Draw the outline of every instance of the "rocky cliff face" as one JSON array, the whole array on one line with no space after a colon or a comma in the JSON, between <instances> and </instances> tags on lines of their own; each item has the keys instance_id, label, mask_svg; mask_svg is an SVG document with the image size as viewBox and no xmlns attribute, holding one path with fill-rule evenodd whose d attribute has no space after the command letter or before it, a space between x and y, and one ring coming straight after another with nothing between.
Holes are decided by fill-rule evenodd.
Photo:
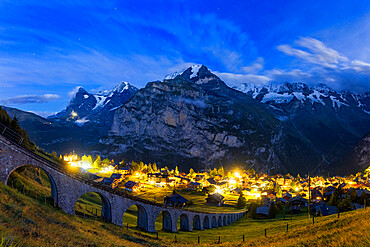
<instances>
[{"instance_id":1,"label":"rocky cliff face","mask_svg":"<svg viewBox=\"0 0 370 247\"><path fill-rule=\"evenodd\" d=\"M293 131L283 131L287 128L271 112L268 106L261 103L245 94L230 88L204 66L194 66L183 72L161 82L159 81L148 83L146 87L138 91L132 99L115 112L110 137L100 139L101 148L117 155L122 155L127 159L141 159L153 162L153 161L170 166L178 165L199 168L221 164L227 166L246 166L265 171L285 171L294 166L295 161L306 159L300 157L310 145ZM291 152L293 162L289 161L286 152ZM294 138L294 143L290 144L291 139ZM298 149L303 149L300 154Z\"/></svg>"},{"instance_id":2,"label":"rocky cliff face","mask_svg":"<svg viewBox=\"0 0 370 247\"><path fill-rule=\"evenodd\" d=\"M370 131L349 151L340 159L331 164L330 169L337 174L342 175L354 174L357 172L362 172L370 166Z\"/></svg>"}]
</instances>

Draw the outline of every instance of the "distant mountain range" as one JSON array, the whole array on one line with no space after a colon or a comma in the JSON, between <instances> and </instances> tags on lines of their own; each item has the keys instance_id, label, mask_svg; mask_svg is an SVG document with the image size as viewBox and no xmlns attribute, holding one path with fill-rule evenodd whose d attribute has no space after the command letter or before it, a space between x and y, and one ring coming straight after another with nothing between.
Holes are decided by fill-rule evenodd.
<instances>
[{"instance_id":1,"label":"distant mountain range","mask_svg":"<svg viewBox=\"0 0 370 247\"><path fill-rule=\"evenodd\" d=\"M272 84L260 87L244 84L237 88L231 88L203 65L195 65L182 71L171 74L162 81L150 82L140 90L125 82L121 83L112 90L92 94L82 88L78 88L66 109L46 119L8 108L11 115L16 114L22 126L28 131L31 138L39 145L50 151L54 150L63 153L73 150L83 152L96 153L116 159L139 160L154 162L171 167L178 165L183 169L194 168L199 169L223 165L227 167L241 166L269 172L294 173L321 172L338 168L338 172L349 168L339 162L370 130L370 93L337 92L324 85L313 87L300 83ZM354 170L361 170L364 166L352 164Z\"/></svg>"}]
</instances>

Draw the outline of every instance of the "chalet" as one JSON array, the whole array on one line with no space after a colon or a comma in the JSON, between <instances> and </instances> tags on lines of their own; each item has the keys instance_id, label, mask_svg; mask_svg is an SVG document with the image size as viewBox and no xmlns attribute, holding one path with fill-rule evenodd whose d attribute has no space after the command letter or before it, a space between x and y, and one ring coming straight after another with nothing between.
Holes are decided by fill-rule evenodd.
<instances>
[{"instance_id":1,"label":"chalet","mask_svg":"<svg viewBox=\"0 0 370 247\"><path fill-rule=\"evenodd\" d=\"M316 208L316 212L318 216L325 216L335 214L339 213L338 212L338 210L336 206L327 206L323 205L325 206L319 206Z\"/></svg>"},{"instance_id":2,"label":"chalet","mask_svg":"<svg viewBox=\"0 0 370 247\"><path fill-rule=\"evenodd\" d=\"M104 179L100 182L104 185L111 186L113 182L114 179L110 178L102 178Z\"/></svg>"},{"instance_id":3,"label":"chalet","mask_svg":"<svg viewBox=\"0 0 370 247\"><path fill-rule=\"evenodd\" d=\"M191 190L195 190L200 187L201 184L196 182L191 182L187 185L187 189Z\"/></svg>"},{"instance_id":4,"label":"chalet","mask_svg":"<svg viewBox=\"0 0 370 247\"><path fill-rule=\"evenodd\" d=\"M188 184L190 181L190 179L182 176L174 176L179 180L177 182L184 184Z\"/></svg>"},{"instance_id":5,"label":"chalet","mask_svg":"<svg viewBox=\"0 0 370 247\"><path fill-rule=\"evenodd\" d=\"M230 191L231 193L235 195L239 195L241 192L242 191L238 188L234 188L234 189Z\"/></svg>"},{"instance_id":6,"label":"chalet","mask_svg":"<svg viewBox=\"0 0 370 247\"><path fill-rule=\"evenodd\" d=\"M169 179L169 175L168 174L156 173L148 173L147 176L148 180L158 184L162 183L165 184L167 183Z\"/></svg>"},{"instance_id":7,"label":"chalet","mask_svg":"<svg viewBox=\"0 0 370 247\"><path fill-rule=\"evenodd\" d=\"M123 178L123 175L119 173L113 173L110 177L110 178L120 180Z\"/></svg>"},{"instance_id":8,"label":"chalet","mask_svg":"<svg viewBox=\"0 0 370 247\"><path fill-rule=\"evenodd\" d=\"M301 207L296 205L295 206L291 206L289 209L290 213L295 214L297 214L301 212Z\"/></svg>"},{"instance_id":9,"label":"chalet","mask_svg":"<svg viewBox=\"0 0 370 247\"><path fill-rule=\"evenodd\" d=\"M211 178L209 178L205 181L207 181L209 185L207 186L212 185L217 185L217 181L216 183L215 179Z\"/></svg>"},{"instance_id":10,"label":"chalet","mask_svg":"<svg viewBox=\"0 0 370 247\"><path fill-rule=\"evenodd\" d=\"M194 179L195 181L199 181L204 180L205 176L206 175L201 174L197 174Z\"/></svg>"},{"instance_id":11,"label":"chalet","mask_svg":"<svg viewBox=\"0 0 370 247\"><path fill-rule=\"evenodd\" d=\"M256 213L258 217L264 218L269 216L269 212L270 204L269 206L265 206L257 207Z\"/></svg>"},{"instance_id":12,"label":"chalet","mask_svg":"<svg viewBox=\"0 0 370 247\"><path fill-rule=\"evenodd\" d=\"M282 194L282 198L286 200L287 201L289 201L292 197L293 196L289 193L287 192Z\"/></svg>"},{"instance_id":13,"label":"chalet","mask_svg":"<svg viewBox=\"0 0 370 247\"><path fill-rule=\"evenodd\" d=\"M124 167L117 170L122 174L129 174L130 172L130 167Z\"/></svg>"},{"instance_id":14,"label":"chalet","mask_svg":"<svg viewBox=\"0 0 370 247\"><path fill-rule=\"evenodd\" d=\"M102 177L95 175L97 174L89 173L88 172L88 177L91 181L92 180L100 179Z\"/></svg>"},{"instance_id":15,"label":"chalet","mask_svg":"<svg viewBox=\"0 0 370 247\"><path fill-rule=\"evenodd\" d=\"M308 201L308 200L299 196L295 196L297 197L293 197L288 201L290 202L292 206L299 206L301 207L306 205Z\"/></svg>"},{"instance_id":16,"label":"chalet","mask_svg":"<svg viewBox=\"0 0 370 247\"><path fill-rule=\"evenodd\" d=\"M222 195L218 193L213 193L215 194L208 194L208 198L207 196L206 201L207 204L221 206L224 202L224 196L222 196Z\"/></svg>"},{"instance_id":17,"label":"chalet","mask_svg":"<svg viewBox=\"0 0 370 247\"><path fill-rule=\"evenodd\" d=\"M140 184L133 181L129 181L125 183L124 186L125 190L132 191L130 192L136 191L140 188Z\"/></svg>"},{"instance_id":18,"label":"chalet","mask_svg":"<svg viewBox=\"0 0 370 247\"><path fill-rule=\"evenodd\" d=\"M311 190L311 197L313 200L314 201L318 201L323 200L323 196L319 189L318 188L314 188L316 189Z\"/></svg>"},{"instance_id":19,"label":"chalet","mask_svg":"<svg viewBox=\"0 0 370 247\"><path fill-rule=\"evenodd\" d=\"M182 196L178 194L172 194L172 195L164 197L164 205L173 206L177 206L177 207L181 206L185 206L188 200Z\"/></svg>"}]
</instances>

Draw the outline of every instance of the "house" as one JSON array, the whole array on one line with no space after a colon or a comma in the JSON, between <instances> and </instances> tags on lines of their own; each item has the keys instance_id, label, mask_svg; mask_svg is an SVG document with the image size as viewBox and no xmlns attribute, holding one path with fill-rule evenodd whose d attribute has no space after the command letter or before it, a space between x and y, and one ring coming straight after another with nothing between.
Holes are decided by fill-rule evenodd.
<instances>
[{"instance_id":1,"label":"house","mask_svg":"<svg viewBox=\"0 0 370 247\"><path fill-rule=\"evenodd\" d=\"M110 178L120 180L123 178L123 175L119 173L113 173L110 177Z\"/></svg>"},{"instance_id":2,"label":"house","mask_svg":"<svg viewBox=\"0 0 370 247\"><path fill-rule=\"evenodd\" d=\"M319 189L317 188L313 188L315 189L311 190L311 197L313 200L314 201L318 201L323 200L323 196Z\"/></svg>"},{"instance_id":3,"label":"house","mask_svg":"<svg viewBox=\"0 0 370 247\"><path fill-rule=\"evenodd\" d=\"M297 197L293 197L288 201L290 202L292 206L301 206L299 207L305 206L308 201L308 200L299 196L295 196Z\"/></svg>"},{"instance_id":4,"label":"house","mask_svg":"<svg viewBox=\"0 0 370 247\"><path fill-rule=\"evenodd\" d=\"M270 203L269 206L265 206L257 207L256 213L258 217L260 217L264 218L269 216L269 213Z\"/></svg>"},{"instance_id":5,"label":"house","mask_svg":"<svg viewBox=\"0 0 370 247\"><path fill-rule=\"evenodd\" d=\"M102 177L95 175L97 174L89 173L88 174L88 178L91 180L96 180L101 178Z\"/></svg>"},{"instance_id":6,"label":"house","mask_svg":"<svg viewBox=\"0 0 370 247\"><path fill-rule=\"evenodd\" d=\"M129 174L130 172L130 167L122 167L124 168L120 168L119 171L120 173L125 174Z\"/></svg>"},{"instance_id":7,"label":"house","mask_svg":"<svg viewBox=\"0 0 370 247\"><path fill-rule=\"evenodd\" d=\"M200 187L201 184L197 182L191 182L187 185L187 189L191 190L195 190Z\"/></svg>"},{"instance_id":8,"label":"house","mask_svg":"<svg viewBox=\"0 0 370 247\"><path fill-rule=\"evenodd\" d=\"M103 178L103 180L101 182L103 185L112 186L113 182L114 179L110 178Z\"/></svg>"},{"instance_id":9,"label":"house","mask_svg":"<svg viewBox=\"0 0 370 247\"><path fill-rule=\"evenodd\" d=\"M320 206L316 207L316 213L318 216L322 215L320 216L325 216L335 214L339 213L338 212L338 210L336 206L328 206L322 205L324 206Z\"/></svg>"},{"instance_id":10,"label":"house","mask_svg":"<svg viewBox=\"0 0 370 247\"><path fill-rule=\"evenodd\" d=\"M205 177L205 175L201 174L197 174L194 179L196 181L200 181L204 179Z\"/></svg>"},{"instance_id":11,"label":"house","mask_svg":"<svg viewBox=\"0 0 370 247\"><path fill-rule=\"evenodd\" d=\"M207 196L206 201L207 204L221 206L224 202L224 196L222 196L222 195L218 193L213 193L215 194L208 194L208 198Z\"/></svg>"},{"instance_id":12,"label":"house","mask_svg":"<svg viewBox=\"0 0 370 247\"><path fill-rule=\"evenodd\" d=\"M234 189L230 191L231 193L235 195L239 195L241 192L242 191L238 188L234 188Z\"/></svg>"},{"instance_id":13,"label":"house","mask_svg":"<svg viewBox=\"0 0 370 247\"><path fill-rule=\"evenodd\" d=\"M286 200L287 201L289 201L292 197L293 196L289 193L287 192L282 194L282 198Z\"/></svg>"},{"instance_id":14,"label":"house","mask_svg":"<svg viewBox=\"0 0 370 247\"><path fill-rule=\"evenodd\" d=\"M209 184L210 185L217 185L217 181L216 183L215 179L211 178L209 178L206 180Z\"/></svg>"},{"instance_id":15,"label":"house","mask_svg":"<svg viewBox=\"0 0 370 247\"><path fill-rule=\"evenodd\" d=\"M140 188L140 184L133 181L129 181L125 183L124 186L125 190L132 191L130 192L135 191L136 191Z\"/></svg>"},{"instance_id":16,"label":"house","mask_svg":"<svg viewBox=\"0 0 370 247\"><path fill-rule=\"evenodd\" d=\"M169 196L165 196L164 199L164 205L173 206L177 206L177 207L181 206L185 206L188 200L182 196L176 193Z\"/></svg>"},{"instance_id":17,"label":"house","mask_svg":"<svg viewBox=\"0 0 370 247\"><path fill-rule=\"evenodd\" d=\"M298 206L294 205L296 206L291 206L289 209L290 213L295 214L297 214L301 212L301 208L302 207Z\"/></svg>"}]
</instances>

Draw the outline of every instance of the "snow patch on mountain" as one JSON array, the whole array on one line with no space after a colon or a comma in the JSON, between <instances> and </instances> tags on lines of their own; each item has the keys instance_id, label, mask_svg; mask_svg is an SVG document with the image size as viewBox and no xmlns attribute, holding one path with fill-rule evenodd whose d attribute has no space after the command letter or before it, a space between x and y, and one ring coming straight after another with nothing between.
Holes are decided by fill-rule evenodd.
<instances>
[{"instance_id":1,"label":"snow patch on mountain","mask_svg":"<svg viewBox=\"0 0 370 247\"><path fill-rule=\"evenodd\" d=\"M262 102L263 103L267 103L282 104L291 102L294 98L298 100L302 103L309 101L312 105L316 103L323 105L329 100L332 103L329 105L336 109L343 107L351 107L348 98L349 96L354 103L363 110L367 109L361 101L361 95L347 92L336 92L324 84L320 84L317 86L312 86L302 83L289 83L279 84L269 83L271 84L260 86L249 84L243 84L236 88L235 89L245 93Z\"/></svg>"},{"instance_id":2,"label":"snow patch on mountain","mask_svg":"<svg viewBox=\"0 0 370 247\"><path fill-rule=\"evenodd\" d=\"M199 69L203 66L199 64L197 65L193 65L191 66L191 70L192 74L190 75L190 79L195 78L193 77L197 77L199 70Z\"/></svg>"},{"instance_id":3,"label":"snow patch on mountain","mask_svg":"<svg viewBox=\"0 0 370 247\"><path fill-rule=\"evenodd\" d=\"M84 118L76 120L75 123L77 125L81 127L82 126L86 123L90 121L91 120L88 120L85 116Z\"/></svg>"},{"instance_id":4,"label":"snow patch on mountain","mask_svg":"<svg viewBox=\"0 0 370 247\"><path fill-rule=\"evenodd\" d=\"M197 77L199 70L202 66L201 64L195 64L190 67L187 67L183 69L170 74L165 76L165 80L175 79L178 75L182 75L187 69L191 68L191 72L190 79Z\"/></svg>"}]
</instances>

